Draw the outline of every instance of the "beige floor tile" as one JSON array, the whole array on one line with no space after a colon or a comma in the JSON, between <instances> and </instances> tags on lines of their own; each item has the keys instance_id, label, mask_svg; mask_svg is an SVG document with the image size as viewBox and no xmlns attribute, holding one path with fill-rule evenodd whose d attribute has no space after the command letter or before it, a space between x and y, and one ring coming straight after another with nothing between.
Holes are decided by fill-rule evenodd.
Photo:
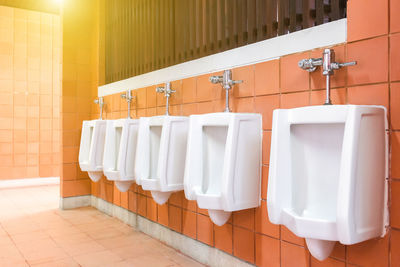
<instances>
[{"instance_id":1,"label":"beige floor tile","mask_svg":"<svg viewBox=\"0 0 400 267\"><path fill-rule=\"evenodd\" d=\"M84 266L162 266L203 266L198 263L156 240L140 232L118 220L90 207L81 208L72 210L58 210L59 192L59 186L40 187L9 189L0 189L0 267L17 266Z\"/></svg>"},{"instance_id":2,"label":"beige floor tile","mask_svg":"<svg viewBox=\"0 0 400 267\"><path fill-rule=\"evenodd\" d=\"M122 261L122 259L116 254L110 251L101 251L99 252L89 253L76 256L73 257L75 261L79 264L84 267L89 267L108 266L112 266L116 263Z\"/></svg>"}]
</instances>

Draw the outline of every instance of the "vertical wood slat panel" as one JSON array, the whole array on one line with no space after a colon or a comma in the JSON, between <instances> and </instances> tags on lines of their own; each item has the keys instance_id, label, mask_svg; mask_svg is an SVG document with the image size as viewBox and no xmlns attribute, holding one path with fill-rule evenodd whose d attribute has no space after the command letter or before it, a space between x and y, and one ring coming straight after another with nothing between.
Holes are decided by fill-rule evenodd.
<instances>
[{"instance_id":1,"label":"vertical wood slat panel","mask_svg":"<svg viewBox=\"0 0 400 267\"><path fill-rule=\"evenodd\" d=\"M338 19L343 18L346 12L346 1L340 0L332 0L328 2L323 0L171 0L106 0L105 5L105 61L106 83L123 79L200 57L291 32Z\"/></svg>"},{"instance_id":2,"label":"vertical wood slat panel","mask_svg":"<svg viewBox=\"0 0 400 267\"><path fill-rule=\"evenodd\" d=\"M324 15L324 0L316 0L316 25L321 25L323 23Z\"/></svg>"}]
</instances>

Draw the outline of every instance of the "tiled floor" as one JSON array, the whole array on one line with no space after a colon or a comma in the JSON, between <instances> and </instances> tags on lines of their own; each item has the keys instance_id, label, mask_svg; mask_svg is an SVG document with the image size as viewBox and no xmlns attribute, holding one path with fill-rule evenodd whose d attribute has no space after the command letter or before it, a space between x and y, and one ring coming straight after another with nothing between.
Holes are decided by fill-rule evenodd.
<instances>
[{"instance_id":1,"label":"tiled floor","mask_svg":"<svg viewBox=\"0 0 400 267\"><path fill-rule=\"evenodd\" d=\"M203 266L173 249L119 221L92 208L83 208L64 211L58 209L59 193L59 186L44 186L28 188L8 189L0 189L0 266L123 266Z\"/></svg>"}]
</instances>

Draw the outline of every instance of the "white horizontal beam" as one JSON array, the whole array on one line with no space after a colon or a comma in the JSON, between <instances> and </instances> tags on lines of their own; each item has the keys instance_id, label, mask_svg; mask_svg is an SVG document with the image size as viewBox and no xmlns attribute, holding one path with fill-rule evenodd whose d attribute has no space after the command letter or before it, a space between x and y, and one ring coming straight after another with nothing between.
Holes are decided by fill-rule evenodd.
<instances>
[{"instance_id":1,"label":"white horizontal beam","mask_svg":"<svg viewBox=\"0 0 400 267\"><path fill-rule=\"evenodd\" d=\"M317 48L330 46L346 42L347 38L347 18L335 21L288 34L247 45L190 61L168 67L98 87L98 96L105 96L122 92L130 89L132 90L163 83L187 78L238 67L271 60L286 55L311 50Z\"/></svg>"}]
</instances>

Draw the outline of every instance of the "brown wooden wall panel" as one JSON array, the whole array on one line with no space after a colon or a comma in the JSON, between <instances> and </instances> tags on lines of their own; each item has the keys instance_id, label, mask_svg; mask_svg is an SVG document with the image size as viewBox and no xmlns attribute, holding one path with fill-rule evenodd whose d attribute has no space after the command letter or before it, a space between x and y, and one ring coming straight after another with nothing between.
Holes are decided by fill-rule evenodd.
<instances>
[{"instance_id":1,"label":"brown wooden wall panel","mask_svg":"<svg viewBox=\"0 0 400 267\"><path fill-rule=\"evenodd\" d=\"M106 51L106 83L117 81L176 64L252 43L303 29L346 17L347 0L107 0L105 17L106 33L105 41Z\"/></svg>"}]
</instances>

